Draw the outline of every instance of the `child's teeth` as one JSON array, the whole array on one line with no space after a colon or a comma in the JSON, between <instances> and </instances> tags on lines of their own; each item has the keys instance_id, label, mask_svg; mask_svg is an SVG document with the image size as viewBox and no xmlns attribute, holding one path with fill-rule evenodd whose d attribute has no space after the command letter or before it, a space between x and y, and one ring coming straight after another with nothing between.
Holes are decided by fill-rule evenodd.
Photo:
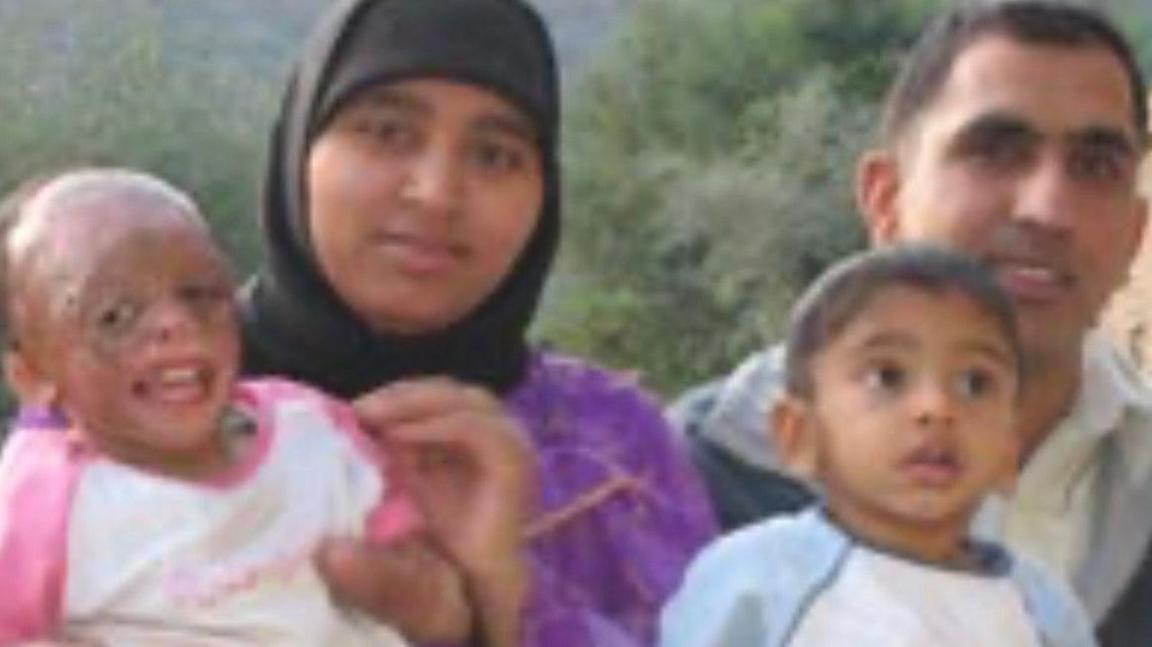
<instances>
[{"instance_id":1,"label":"child's teeth","mask_svg":"<svg viewBox=\"0 0 1152 647\"><path fill-rule=\"evenodd\" d=\"M178 368L174 369L167 369L161 372L159 377L162 384L180 384L196 380L198 372L193 368Z\"/></svg>"}]
</instances>

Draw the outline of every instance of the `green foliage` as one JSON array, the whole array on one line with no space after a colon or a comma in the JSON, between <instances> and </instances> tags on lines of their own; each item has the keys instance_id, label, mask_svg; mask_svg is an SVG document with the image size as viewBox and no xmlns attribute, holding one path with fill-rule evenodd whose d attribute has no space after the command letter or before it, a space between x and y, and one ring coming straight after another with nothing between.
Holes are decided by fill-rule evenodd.
<instances>
[{"instance_id":1,"label":"green foliage","mask_svg":"<svg viewBox=\"0 0 1152 647\"><path fill-rule=\"evenodd\" d=\"M788 308L799 291L832 260L864 243L851 197L855 161L872 140L879 102L894 72L897 58L912 42L928 18L951 0L637 0L633 15L616 44L591 65L586 78L569 94L567 130L567 222L564 279L556 283L538 333L560 346L622 368L642 369L649 384L666 393L729 370L741 356L779 334ZM1111 9L1147 63L1152 52L1146 0L1082 1Z\"/></svg>"},{"instance_id":2,"label":"green foliage","mask_svg":"<svg viewBox=\"0 0 1152 647\"><path fill-rule=\"evenodd\" d=\"M192 66L170 43L163 5L145 0L91 0L63 5L48 1L0 7L0 38L5 53L0 59L0 106L4 106L4 126L0 131L0 190L7 192L29 177L89 164L129 166L159 174L193 193L242 272L254 266L257 250L255 209L265 138L281 76L265 70L257 74L230 58L202 56ZM12 403L0 393L0 414L9 411Z\"/></svg>"},{"instance_id":3,"label":"green foliage","mask_svg":"<svg viewBox=\"0 0 1152 647\"><path fill-rule=\"evenodd\" d=\"M620 42L594 65L585 81L571 95L568 128L568 246L562 265L574 278L557 286L540 334L569 349L621 367L642 367L650 384L668 393L729 367L743 354L778 332L795 293L831 261L864 242L852 208L851 177L855 158L871 138L876 101L891 73L896 53L909 41L935 3L928 0L879 0L862 4L830 0L711 0L641 0Z\"/></svg>"},{"instance_id":4,"label":"green foliage","mask_svg":"<svg viewBox=\"0 0 1152 647\"><path fill-rule=\"evenodd\" d=\"M91 0L65 14L50 3L25 6L0 21L0 42L5 42L5 55L0 61L0 105L5 106L5 128L0 131L0 148L8 152L0 159L0 187L7 190L31 176L85 164L125 165L155 172L193 193L241 268L251 268L256 252L254 205L267 126L279 78L266 72L253 78L234 62L209 58L189 66L169 48L160 5L142 0Z\"/></svg>"}]
</instances>

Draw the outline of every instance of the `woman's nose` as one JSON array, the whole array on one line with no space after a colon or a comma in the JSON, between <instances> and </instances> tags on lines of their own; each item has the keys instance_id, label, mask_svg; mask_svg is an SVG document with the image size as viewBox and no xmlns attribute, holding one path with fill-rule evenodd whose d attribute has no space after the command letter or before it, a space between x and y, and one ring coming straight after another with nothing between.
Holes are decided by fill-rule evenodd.
<instances>
[{"instance_id":1,"label":"woman's nose","mask_svg":"<svg viewBox=\"0 0 1152 647\"><path fill-rule=\"evenodd\" d=\"M426 210L442 214L451 214L460 207L464 182L462 165L448 145L435 145L428 148L411 161L407 176L402 187L402 197Z\"/></svg>"}]
</instances>

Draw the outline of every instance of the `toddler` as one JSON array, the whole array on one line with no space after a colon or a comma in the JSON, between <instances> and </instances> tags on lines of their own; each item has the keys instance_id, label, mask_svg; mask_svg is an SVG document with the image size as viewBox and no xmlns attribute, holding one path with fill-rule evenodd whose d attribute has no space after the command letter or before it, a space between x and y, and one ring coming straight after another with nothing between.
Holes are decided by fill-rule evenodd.
<instances>
[{"instance_id":1,"label":"toddler","mask_svg":"<svg viewBox=\"0 0 1152 647\"><path fill-rule=\"evenodd\" d=\"M16 425L0 459L0 644L41 639L112 645L404 645L396 631L334 604L312 559L324 539L365 535L385 542L421 537L412 505L386 478L381 454L359 431L348 407L304 386L278 380L238 381L239 342L232 277L195 205L186 195L154 177L126 170L91 169L68 172L23 190L9 202L0 222L6 377L25 412L50 411L65 424ZM452 566L432 555L427 577L457 584L443 593L456 600L459 578L436 573ZM468 625L468 606L462 602L451 607Z\"/></svg>"},{"instance_id":2,"label":"toddler","mask_svg":"<svg viewBox=\"0 0 1152 647\"><path fill-rule=\"evenodd\" d=\"M908 246L862 253L833 268L806 293L794 310L786 350L786 395L773 411L774 442L783 465L816 485L822 501L815 509L763 521L715 541L698 556L661 618L661 644L670 647L857 647L1002 645L1082 647L1094 644L1089 622L1067 589L1030 562L1013 556L1000 546L969 536L970 519L984 496L1014 483L1019 453L1014 421L1021 376L1019 343L1011 302L979 264L950 252Z\"/></svg>"}]
</instances>

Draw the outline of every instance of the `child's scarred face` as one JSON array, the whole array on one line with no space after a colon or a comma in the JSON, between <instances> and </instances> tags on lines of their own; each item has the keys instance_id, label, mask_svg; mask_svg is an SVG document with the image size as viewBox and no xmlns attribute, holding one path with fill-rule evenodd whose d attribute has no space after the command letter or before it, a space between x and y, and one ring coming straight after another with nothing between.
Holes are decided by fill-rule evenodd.
<instances>
[{"instance_id":1,"label":"child's scarred face","mask_svg":"<svg viewBox=\"0 0 1152 647\"><path fill-rule=\"evenodd\" d=\"M187 213L141 213L148 206L127 201L118 205L95 205L92 212L60 214L43 222L36 277L27 290L25 328L31 331L19 348L39 381L99 450L119 460L174 474L199 474L219 468L225 458L218 425L230 397L237 372L239 348L232 280L227 266L199 222ZM100 212L115 207L117 212Z\"/></svg>"},{"instance_id":2,"label":"child's scarred face","mask_svg":"<svg viewBox=\"0 0 1152 647\"><path fill-rule=\"evenodd\" d=\"M1018 382L1015 353L995 319L964 294L946 290L938 293L898 285L880 290L812 360L814 394L810 402L791 402L801 434L800 466L822 485L829 511L852 531L878 544L927 559L948 560L959 558L969 519L984 494L1009 483L1015 474L1018 449L1013 425Z\"/></svg>"}]
</instances>

